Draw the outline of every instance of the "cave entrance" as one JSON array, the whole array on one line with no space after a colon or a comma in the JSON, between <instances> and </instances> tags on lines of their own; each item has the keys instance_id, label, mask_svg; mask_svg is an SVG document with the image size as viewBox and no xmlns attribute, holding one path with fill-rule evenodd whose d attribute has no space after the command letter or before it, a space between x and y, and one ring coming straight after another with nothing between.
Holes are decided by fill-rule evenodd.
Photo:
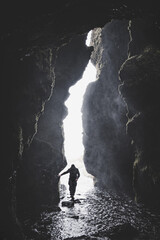
<instances>
[{"instance_id":1,"label":"cave entrance","mask_svg":"<svg viewBox=\"0 0 160 240\"><path fill-rule=\"evenodd\" d=\"M67 162L67 166L61 172L66 171L73 163L79 170L81 175L78 181L76 193L80 194L84 193L93 187L93 176L86 171L83 159L84 152L83 139L82 113L81 110L83 102L83 97L88 85L96 80L96 69L90 60L85 70L81 79L74 85L69 89L69 94L70 94L68 98L65 102L65 106L66 106L68 110L68 114L63 122L64 136L64 152ZM68 193L68 173L60 179L60 183L61 189L59 189L64 191L64 185L67 193ZM86 43L87 47L90 45L91 33L92 31L90 31L87 36Z\"/></svg>"}]
</instances>

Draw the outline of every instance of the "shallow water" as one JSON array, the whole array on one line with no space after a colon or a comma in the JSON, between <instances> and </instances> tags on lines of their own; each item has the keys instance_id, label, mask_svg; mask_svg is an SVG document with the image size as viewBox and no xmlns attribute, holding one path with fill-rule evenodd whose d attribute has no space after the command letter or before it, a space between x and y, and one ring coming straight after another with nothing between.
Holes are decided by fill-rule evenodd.
<instances>
[{"instance_id":1,"label":"shallow water","mask_svg":"<svg viewBox=\"0 0 160 240\"><path fill-rule=\"evenodd\" d=\"M66 200L70 200L68 188L62 184L60 190L61 200L59 204L59 211L50 212L44 211L36 221L30 226L31 230L30 235L28 239L33 240L58 240L81 239L104 239L111 240L109 239L138 240L142 239L149 240L160 240L160 217L158 214L150 212L149 210L140 205L135 204L132 200L125 196L119 196L114 193L108 192L104 192L97 187L93 187L92 180L90 177L90 184L85 184L86 180L82 179L78 184L75 198L79 201L71 207L62 206L62 201Z\"/></svg>"}]
</instances>

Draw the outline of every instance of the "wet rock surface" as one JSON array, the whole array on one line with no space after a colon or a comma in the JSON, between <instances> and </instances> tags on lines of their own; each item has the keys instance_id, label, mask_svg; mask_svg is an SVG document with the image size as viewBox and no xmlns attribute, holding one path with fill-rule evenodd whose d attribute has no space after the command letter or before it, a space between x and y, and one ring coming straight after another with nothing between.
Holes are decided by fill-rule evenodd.
<instances>
[{"instance_id":1,"label":"wet rock surface","mask_svg":"<svg viewBox=\"0 0 160 240\"><path fill-rule=\"evenodd\" d=\"M60 209L57 211L46 211L42 212L38 219L32 222L29 220L25 222L25 230L29 240L56 240L87 239L120 240L118 239L129 240L156 240L160 239L160 214L151 211L142 205L138 205L132 200L125 196L119 196L110 192L104 192L96 187L83 194L76 195L76 201L72 207L62 206L62 201L70 201L68 194L61 200L59 205Z\"/></svg>"},{"instance_id":2,"label":"wet rock surface","mask_svg":"<svg viewBox=\"0 0 160 240\"><path fill-rule=\"evenodd\" d=\"M133 150L130 143L130 139L126 133L126 124L127 120L126 115L126 106L118 90L118 86L120 83L118 76L118 72L121 66L126 60L128 56L127 54L129 40L128 21L113 20L105 25L102 29L98 28L93 30L91 40L94 47L91 57L91 62L97 67L97 80L89 85L88 86L84 96L82 111L83 129L84 129L83 140L84 148L85 146L84 160L87 171L94 176L95 176L101 185L107 186L118 193L122 191L127 193L132 194L133 156Z\"/></svg>"}]
</instances>

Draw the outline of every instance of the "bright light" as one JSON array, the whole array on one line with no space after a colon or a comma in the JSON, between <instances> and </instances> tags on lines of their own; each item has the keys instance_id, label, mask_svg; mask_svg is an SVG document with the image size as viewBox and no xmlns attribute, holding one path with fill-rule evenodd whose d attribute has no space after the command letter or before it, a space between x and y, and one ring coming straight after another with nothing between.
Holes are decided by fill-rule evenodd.
<instances>
[{"instance_id":1,"label":"bright light","mask_svg":"<svg viewBox=\"0 0 160 240\"><path fill-rule=\"evenodd\" d=\"M89 46L90 46L91 38L92 31L93 30L89 31L88 36L87 34L86 45Z\"/></svg>"},{"instance_id":2,"label":"bright light","mask_svg":"<svg viewBox=\"0 0 160 240\"><path fill-rule=\"evenodd\" d=\"M82 141L83 128L82 127L82 115L81 111L83 100L83 96L86 90L87 85L91 82L95 81L96 79L96 70L92 63L89 61L88 65L85 70L82 79L77 82L76 84L69 89L70 96L69 97L65 103L68 109L68 114L66 118L65 118L63 122L64 130L64 139L65 137L64 145L65 155L68 161L68 162L72 162L77 159L82 157L83 156L84 148Z\"/></svg>"},{"instance_id":3,"label":"bright light","mask_svg":"<svg viewBox=\"0 0 160 240\"><path fill-rule=\"evenodd\" d=\"M63 120L64 136L64 150L65 156L67 160L68 165L61 172L66 171L73 163L79 169L81 176L78 182L78 188L77 192L85 192L93 186L93 176L87 173L84 164L83 160L84 148L82 141L83 136L82 119L82 114L81 110L83 102L83 97L87 87L89 83L96 81L96 69L90 60L85 70L81 79L73 86L69 90L70 95L65 104L68 109L68 113L67 117ZM69 189L67 184L68 180L68 176L64 175L61 179L61 186L65 185L66 189ZM90 42L91 34L91 30L87 36L86 45L89 46Z\"/></svg>"}]
</instances>

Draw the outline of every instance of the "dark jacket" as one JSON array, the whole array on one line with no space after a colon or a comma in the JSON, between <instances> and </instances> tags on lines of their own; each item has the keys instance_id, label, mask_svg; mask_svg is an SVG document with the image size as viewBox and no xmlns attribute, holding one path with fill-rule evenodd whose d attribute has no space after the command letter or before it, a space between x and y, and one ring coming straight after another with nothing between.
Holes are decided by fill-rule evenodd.
<instances>
[{"instance_id":1,"label":"dark jacket","mask_svg":"<svg viewBox=\"0 0 160 240\"><path fill-rule=\"evenodd\" d=\"M73 165L68 169L68 170L61 174L61 176L68 173L70 174L69 179L69 181L74 181L80 177L80 173L78 169Z\"/></svg>"}]
</instances>

